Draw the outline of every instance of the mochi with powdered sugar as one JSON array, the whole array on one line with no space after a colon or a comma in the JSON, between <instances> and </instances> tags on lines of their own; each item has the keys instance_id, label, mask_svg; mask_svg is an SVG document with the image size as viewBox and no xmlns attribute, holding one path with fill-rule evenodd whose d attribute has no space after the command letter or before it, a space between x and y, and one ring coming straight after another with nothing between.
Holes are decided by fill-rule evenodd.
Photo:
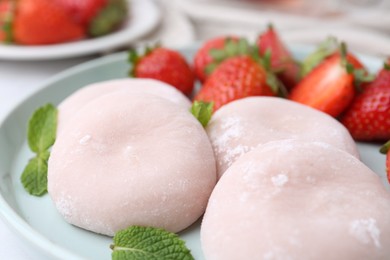
<instances>
[{"instance_id":1,"label":"mochi with powdered sugar","mask_svg":"<svg viewBox=\"0 0 390 260\"><path fill-rule=\"evenodd\" d=\"M350 259L358 260L373 259L388 259L390 254L390 196L377 175L355 157L348 153L325 143L294 140L273 141L258 147L242 156L226 171L217 184L210 198L201 227L201 243L206 259L214 260L247 259L296 259L327 260Z\"/></svg>"},{"instance_id":2,"label":"mochi with powdered sugar","mask_svg":"<svg viewBox=\"0 0 390 260\"><path fill-rule=\"evenodd\" d=\"M190 100L178 90L170 85L160 81L152 79L123 78L125 79L118 79L100 82L88 85L80 89L64 100L58 107L59 111L58 132L60 132L70 119L84 106L95 99L107 94L118 91L126 91L138 93L149 93L164 98L177 104L185 108L190 108L191 104Z\"/></svg>"},{"instance_id":3,"label":"mochi with powdered sugar","mask_svg":"<svg viewBox=\"0 0 390 260\"><path fill-rule=\"evenodd\" d=\"M329 115L304 105L284 99L273 97L251 97L232 102L220 108L213 116L206 129L213 147L217 162L217 170L219 178L233 162L243 154L266 142L284 139L295 139L311 141L320 141L328 143L348 152L357 157L359 156L355 143L346 128L340 123Z\"/></svg>"},{"instance_id":4,"label":"mochi with powdered sugar","mask_svg":"<svg viewBox=\"0 0 390 260\"><path fill-rule=\"evenodd\" d=\"M172 232L181 231L197 220L204 212L210 194L216 182L216 168L212 148L204 129L194 116L185 108L166 99L151 94L117 91L95 99L84 106L63 126L63 130L59 132L48 163L48 192L58 211L69 223L94 232L112 236L119 230L135 225L159 227Z\"/></svg>"}]
</instances>

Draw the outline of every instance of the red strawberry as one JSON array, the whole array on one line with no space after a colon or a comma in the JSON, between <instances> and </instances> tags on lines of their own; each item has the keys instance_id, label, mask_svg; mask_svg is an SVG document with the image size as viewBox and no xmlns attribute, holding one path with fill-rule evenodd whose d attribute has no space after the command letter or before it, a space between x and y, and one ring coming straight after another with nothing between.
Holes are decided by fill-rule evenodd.
<instances>
[{"instance_id":1,"label":"red strawberry","mask_svg":"<svg viewBox=\"0 0 390 260\"><path fill-rule=\"evenodd\" d=\"M139 78L150 78L162 81L175 87L182 92L187 95L191 94L192 90L193 90L195 77L190 67L183 56L177 52L166 48L159 47L152 49L147 49L144 55L140 56L132 49L129 53L129 60L132 67L129 73L131 76Z\"/></svg>"},{"instance_id":2,"label":"red strawberry","mask_svg":"<svg viewBox=\"0 0 390 260\"><path fill-rule=\"evenodd\" d=\"M83 1L77 0L51 0L61 6L72 18L76 23L87 27L90 22L107 3L107 0L81 0Z\"/></svg>"},{"instance_id":3,"label":"red strawberry","mask_svg":"<svg viewBox=\"0 0 390 260\"><path fill-rule=\"evenodd\" d=\"M386 168L388 180L390 183L390 140L382 146L380 150L381 153L386 154Z\"/></svg>"},{"instance_id":4,"label":"red strawberry","mask_svg":"<svg viewBox=\"0 0 390 260\"><path fill-rule=\"evenodd\" d=\"M210 40L205 43L197 52L194 58L194 70L197 77L201 82L204 82L208 76L207 67L215 61L211 54L210 55L210 51L215 50L222 50L226 48L230 41L236 42L238 41L238 37L218 37Z\"/></svg>"},{"instance_id":5,"label":"red strawberry","mask_svg":"<svg viewBox=\"0 0 390 260\"><path fill-rule=\"evenodd\" d=\"M67 14L67 13L58 6L51 0L18 0L16 10L14 17L13 26L13 34L15 42L22 44L29 44L33 45L42 44L50 44L75 40L78 40L84 36L84 31L82 27L74 22Z\"/></svg>"},{"instance_id":6,"label":"red strawberry","mask_svg":"<svg viewBox=\"0 0 390 260\"><path fill-rule=\"evenodd\" d=\"M267 78L267 73L264 68L251 57L245 55L243 56L234 57L223 61L210 76L197 95L194 99L199 101L214 102L214 112L216 110L225 104L238 99L250 96L271 95L275 95L268 85L266 84Z\"/></svg>"},{"instance_id":7,"label":"red strawberry","mask_svg":"<svg viewBox=\"0 0 390 260\"><path fill-rule=\"evenodd\" d=\"M53 1L63 8L76 23L81 25L86 31L89 36L95 37L107 34L113 31L124 21L127 16L128 0L55 0L51 0Z\"/></svg>"},{"instance_id":8,"label":"red strawberry","mask_svg":"<svg viewBox=\"0 0 390 260\"><path fill-rule=\"evenodd\" d=\"M386 63L384 68L380 71L375 80L366 86L365 86L364 91L357 96L341 120L343 124L347 127L354 139L364 141L384 141L390 139L390 58L387 65Z\"/></svg>"},{"instance_id":9,"label":"red strawberry","mask_svg":"<svg viewBox=\"0 0 390 260\"><path fill-rule=\"evenodd\" d=\"M260 54L264 56L268 51L271 56L271 69L276 72L277 76L288 89L290 89L295 86L298 82L299 78L300 68L298 64L294 60L288 49L285 46L272 26L270 25L267 31L260 35L257 41L258 46Z\"/></svg>"},{"instance_id":10,"label":"red strawberry","mask_svg":"<svg viewBox=\"0 0 390 260\"><path fill-rule=\"evenodd\" d=\"M326 59L306 76L297 86L293 88L289 99L302 103L327 113L332 116L336 117L345 110L348 105L349 105L356 94L354 82L361 73L362 65L353 55L347 54L345 45L343 45L341 53L336 53Z\"/></svg>"}]
</instances>

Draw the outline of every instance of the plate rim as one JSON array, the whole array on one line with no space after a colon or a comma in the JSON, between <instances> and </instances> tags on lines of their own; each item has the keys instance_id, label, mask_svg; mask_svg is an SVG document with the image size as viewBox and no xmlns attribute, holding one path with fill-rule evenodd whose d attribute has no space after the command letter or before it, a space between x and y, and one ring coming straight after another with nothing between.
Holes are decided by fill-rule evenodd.
<instances>
[{"instance_id":1,"label":"plate rim","mask_svg":"<svg viewBox=\"0 0 390 260\"><path fill-rule=\"evenodd\" d=\"M10 45L0 44L0 60L7 60L22 61L31 60L52 60L64 58L70 58L86 56L96 53L103 53L125 45L128 45L138 39L152 31L158 25L162 18L161 8L152 0L127 0L130 6L130 11L127 19L122 29L101 37L87 39L83 39L78 41L47 45L26 46L20 45ZM137 26L142 26L142 29L132 26L134 20ZM132 33L131 37L129 37L128 33Z\"/></svg>"},{"instance_id":2,"label":"plate rim","mask_svg":"<svg viewBox=\"0 0 390 260\"><path fill-rule=\"evenodd\" d=\"M8 227L16 231L21 238L36 250L39 249L39 253L51 256L56 258L75 259L83 259L82 257L67 249L56 244L40 233L31 226L9 205L1 193L0 194L0 218L6 223ZM38 88L34 91L16 103L12 107L3 118L0 119L0 131L4 126L4 125L17 111L24 103L45 91L46 89L51 87L52 84L60 80L64 79L77 73L81 73L92 68L104 65L103 64L125 60L126 56L126 52L119 52L104 56L81 63L56 74L40 83ZM300 44L292 44L288 46L297 53L302 52L307 52L314 48L314 45ZM377 57L363 54L356 54L361 58L370 62L379 62L381 59ZM175 49L180 52L198 48L200 43L198 42L182 48Z\"/></svg>"}]
</instances>

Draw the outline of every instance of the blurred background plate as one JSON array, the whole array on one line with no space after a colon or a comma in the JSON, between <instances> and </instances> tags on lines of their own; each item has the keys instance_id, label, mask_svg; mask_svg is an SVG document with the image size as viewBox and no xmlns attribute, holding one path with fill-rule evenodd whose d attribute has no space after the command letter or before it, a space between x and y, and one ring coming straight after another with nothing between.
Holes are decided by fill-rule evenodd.
<instances>
[{"instance_id":1,"label":"blurred background plate","mask_svg":"<svg viewBox=\"0 0 390 260\"><path fill-rule=\"evenodd\" d=\"M102 37L95 38L60 44L34 46L0 45L0 59L15 60L46 60L75 57L87 55L95 53L109 52L118 48L128 46L136 40L150 32L158 25L161 17L161 13L160 9L153 0L129 0L130 9L129 16L122 27L117 31Z\"/></svg>"}]
</instances>

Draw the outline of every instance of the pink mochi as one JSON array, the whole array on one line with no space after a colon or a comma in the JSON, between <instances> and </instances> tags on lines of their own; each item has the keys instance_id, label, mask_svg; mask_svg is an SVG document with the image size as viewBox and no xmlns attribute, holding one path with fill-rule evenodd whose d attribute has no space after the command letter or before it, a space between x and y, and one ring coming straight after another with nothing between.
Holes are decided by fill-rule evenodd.
<instances>
[{"instance_id":1,"label":"pink mochi","mask_svg":"<svg viewBox=\"0 0 390 260\"><path fill-rule=\"evenodd\" d=\"M219 178L232 163L242 155L258 146L270 141L286 139L294 139L325 142L348 152L357 157L359 157L358 151L354 141L345 127L335 119L324 113L304 105L281 98L271 97L251 97L232 102L220 108L213 116L207 127L207 132L213 147L217 162L217 170Z\"/></svg>"},{"instance_id":2,"label":"pink mochi","mask_svg":"<svg viewBox=\"0 0 390 260\"><path fill-rule=\"evenodd\" d=\"M119 79L100 82L83 87L64 100L58 107L59 111L58 132L60 132L70 119L84 106L95 99L107 94L117 91L128 91L138 93L148 93L167 99L189 110L191 104L190 100L175 88L163 82L157 80L149 79L125 78L123 79Z\"/></svg>"},{"instance_id":3,"label":"pink mochi","mask_svg":"<svg viewBox=\"0 0 390 260\"><path fill-rule=\"evenodd\" d=\"M216 182L216 167L212 148L205 131L199 122L187 109L166 99L150 94L121 91L105 95L95 99L84 106L70 119L58 135L52 150L48 165L48 192L58 211L69 223L94 232L112 236L119 230L135 225L159 227L172 232L181 231L197 220L204 212L210 194Z\"/></svg>"},{"instance_id":4,"label":"pink mochi","mask_svg":"<svg viewBox=\"0 0 390 260\"><path fill-rule=\"evenodd\" d=\"M219 181L211 195L201 227L201 241L205 258L211 260L262 259L295 259L328 260L351 259L357 260L376 259L390 259L390 196L377 175L355 157L348 153L325 143L296 140L285 140L267 143L240 157L225 173Z\"/></svg>"}]
</instances>

